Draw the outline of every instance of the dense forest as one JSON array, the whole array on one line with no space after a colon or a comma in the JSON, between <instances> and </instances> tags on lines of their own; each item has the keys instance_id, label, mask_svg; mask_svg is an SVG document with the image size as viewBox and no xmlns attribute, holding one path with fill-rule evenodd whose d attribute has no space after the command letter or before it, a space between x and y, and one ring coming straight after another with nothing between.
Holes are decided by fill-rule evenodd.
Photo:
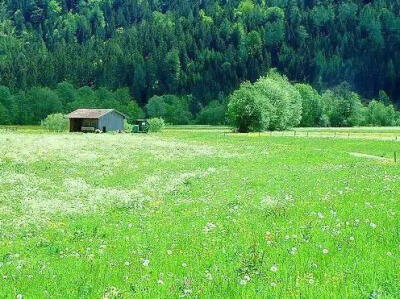
<instances>
[{"instance_id":1,"label":"dense forest","mask_svg":"<svg viewBox=\"0 0 400 299\"><path fill-rule=\"evenodd\" d=\"M15 116L17 123L31 123L38 120L39 115L58 110L46 106L45 98L32 99L36 93L55 94L67 82L82 94L89 89L94 93L108 92L114 94L122 89L126 99L126 87L131 97L143 108L153 96L174 95L187 99L191 115L195 115L209 104L219 111L216 103L222 102L245 80L253 82L273 68L284 74L293 82L307 82L320 92L346 82L364 98L372 99L384 90L395 103L400 100L400 0L379 0L373 1L347 0L105 0L3 0L0 4L0 85L4 86L2 93L8 95L8 105L1 102L0 113L23 105L37 111L34 118L25 110L26 115ZM75 97L68 102L83 103ZM26 103L30 98L40 104Z\"/></svg>"}]
</instances>

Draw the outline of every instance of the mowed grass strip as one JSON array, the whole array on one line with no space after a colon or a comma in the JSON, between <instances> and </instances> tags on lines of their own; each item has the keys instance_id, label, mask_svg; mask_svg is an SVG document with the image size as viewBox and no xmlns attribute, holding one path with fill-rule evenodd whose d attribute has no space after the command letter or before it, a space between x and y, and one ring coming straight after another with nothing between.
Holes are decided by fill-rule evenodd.
<instances>
[{"instance_id":1,"label":"mowed grass strip","mask_svg":"<svg viewBox=\"0 0 400 299\"><path fill-rule=\"evenodd\" d=\"M191 296L212 298L217 297L338 297L364 298L370 296L397 297L400 292L400 203L400 166L390 159L395 151L400 152L400 144L393 141L320 138L296 138L263 136L251 138L245 135L224 136L219 130L174 130L152 135L114 134L53 134L18 130L0 134L0 288L2 296L12 298L20 294L27 298L89 298L172 297ZM367 159L364 155L379 156L387 159Z\"/></svg>"}]
</instances>

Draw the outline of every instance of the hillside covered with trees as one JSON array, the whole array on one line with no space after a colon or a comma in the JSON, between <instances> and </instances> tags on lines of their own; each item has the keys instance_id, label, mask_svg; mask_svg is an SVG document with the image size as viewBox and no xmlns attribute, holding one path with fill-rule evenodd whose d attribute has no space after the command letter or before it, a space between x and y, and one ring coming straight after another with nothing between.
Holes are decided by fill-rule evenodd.
<instances>
[{"instance_id":1,"label":"hillside covered with trees","mask_svg":"<svg viewBox=\"0 0 400 299\"><path fill-rule=\"evenodd\" d=\"M126 100L130 95L143 109L154 96L173 95L168 100L171 104L179 98L191 116L198 115L205 122L214 113L224 114L222 107L227 97L245 81L254 82L274 67L293 82L308 82L320 93L346 81L350 87L364 98L372 99L383 91L396 102L400 97L400 0L380 0L372 1L350 0L342 1L328 0L109 0L7 0L0 2L0 86L0 114L9 115L9 123L35 123L46 113L65 111L78 105L114 106L126 111L134 111L138 116L141 112L135 103L127 107ZM182 117L189 117L186 111Z\"/></svg>"}]
</instances>

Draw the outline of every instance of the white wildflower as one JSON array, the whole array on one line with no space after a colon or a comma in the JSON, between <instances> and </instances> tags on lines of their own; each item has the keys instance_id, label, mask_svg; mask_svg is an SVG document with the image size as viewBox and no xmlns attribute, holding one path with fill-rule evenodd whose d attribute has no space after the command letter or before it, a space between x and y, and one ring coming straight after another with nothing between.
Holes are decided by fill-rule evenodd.
<instances>
[{"instance_id":1,"label":"white wildflower","mask_svg":"<svg viewBox=\"0 0 400 299\"><path fill-rule=\"evenodd\" d=\"M148 259L142 259L142 264L143 266L148 267L150 262Z\"/></svg>"},{"instance_id":2,"label":"white wildflower","mask_svg":"<svg viewBox=\"0 0 400 299\"><path fill-rule=\"evenodd\" d=\"M275 272L279 271L278 270L278 267L276 265L272 265L274 266L271 266L270 271Z\"/></svg>"},{"instance_id":3,"label":"white wildflower","mask_svg":"<svg viewBox=\"0 0 400 299\"><path fill-rule=\"evenodd\" d=\"M213 278L212 274L208 271L206 271L206 277L208 280L212 280Z\"/></svg>"},{"instance_id":4,"label":"white wildflower","mask_svg":"<svg viewBox=\"0 0 400 299\"><path fill-rule=\"evenodd\" d=\"M323 249L322 252L324 254L328 254L329 250L328 252L328 249Z\"/></svg>"},{"instance_id":5,"label":"white wildflower","mask_svg":"<svg viewBox=\"0 0 400 299\"><path fill-rule=\"evenodd\" d=\"M204 230L203 228L204 232L209 232L215 229L216 227L216 225L214 223L210 222L208 222L204 228Z\"/></svg>"}]
</instances>

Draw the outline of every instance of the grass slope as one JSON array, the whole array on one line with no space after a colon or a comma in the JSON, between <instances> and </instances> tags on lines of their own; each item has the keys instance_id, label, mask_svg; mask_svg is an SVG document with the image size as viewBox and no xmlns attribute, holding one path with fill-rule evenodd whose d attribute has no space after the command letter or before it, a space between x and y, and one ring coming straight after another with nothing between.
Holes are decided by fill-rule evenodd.
<instances>
[{"instance_id":1,"label":"grass slope","mask_svg":"<svg viewBox=\"0 0 400 299\"><path fill-rule=\"evenodd\" d=\"M278 297L362 298L379 295L390 298L400 295L400 203L400 165L391 160L394 151L400 152L400 143L392 141L330 138L304 138L237 135L224 135L217 130L175 130L153 135L109 134L54 134L21 130L0 132L0 286L2 297L13 298L20 293L26 298L86 298L171 297L192 296L212 298L225 297ZM388 159L369 159L371 155Z\"/></svg>"}]
</instances>

